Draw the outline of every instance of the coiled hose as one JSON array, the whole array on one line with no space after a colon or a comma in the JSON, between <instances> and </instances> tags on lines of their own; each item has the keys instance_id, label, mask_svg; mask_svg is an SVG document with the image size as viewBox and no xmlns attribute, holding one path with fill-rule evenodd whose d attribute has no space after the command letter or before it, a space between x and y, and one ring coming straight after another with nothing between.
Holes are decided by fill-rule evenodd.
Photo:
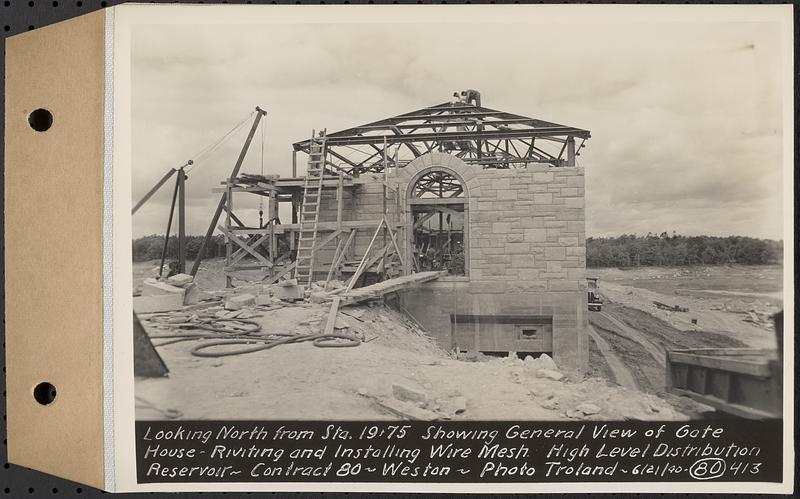
<instances>
[{"instance_id":1,"label":"coiled hose","mask_svg":"<svg viewBox=\"0 0 800 499\"><path fill-rule=\"evenodd\" d=\"M315 347L327 348L355 347L361 344L361 339L351 334L340 333L297 335L289 333L270 333L263 335L257 335L262 329L260 324L254 321L241 319L202 319L191 326L212 332L203 334L190 333L176 334L155 334L150 336L151 339L163 339L167 340L155 346L161 346L186 341L201 339L214 339L195 346L190 352L195 356L212 358L239 355L273 348L283 344L297 343L311 341ZM237 344L254 345L250 347L213 352L205 351L210 348L223 347ZM250 328L243 330L220 327L220 323L231 322L250 325Z\"/></svg>"}]
</instances>

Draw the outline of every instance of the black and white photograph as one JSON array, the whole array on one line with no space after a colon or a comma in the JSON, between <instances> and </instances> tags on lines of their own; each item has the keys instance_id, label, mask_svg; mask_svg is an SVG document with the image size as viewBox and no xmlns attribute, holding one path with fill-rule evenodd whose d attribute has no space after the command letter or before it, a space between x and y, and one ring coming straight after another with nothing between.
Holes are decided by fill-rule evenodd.
<instances>
[{"instance_id":1,"label":"black and white photograph","mask_svg":"<svg viewBox=\"0 0 800 499\"><path fill-rule=\"evenodd\" d=\"M794 481L794 26L792 5L510 5L114 5L70 19L11 33L6 42L4 162L5 282L6 470L16 466L108 492L657 493L792 493Z\"/></svg>"},{"instance_id":2,"label":"black and white photograph","mask_svg":"<svg viewBox=\"0 0 800 499\"><path fill-rule=\"evenodd\" d=\"M781 314L783 307L783 121L780 36L768 23L695 22L531 24L509 22L437 24L388 22L257 25L137 25L131 34L133 291L137 419L494 420L691 420L709 418L780 418L782 409Z\"/></svg>"}]
</instances>

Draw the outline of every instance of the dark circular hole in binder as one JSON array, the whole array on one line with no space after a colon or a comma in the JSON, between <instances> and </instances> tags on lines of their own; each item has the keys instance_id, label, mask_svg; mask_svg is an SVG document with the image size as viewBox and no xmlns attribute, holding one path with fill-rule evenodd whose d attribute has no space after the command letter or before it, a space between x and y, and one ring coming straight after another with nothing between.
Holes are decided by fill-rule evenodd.
<instances>
[{"instance_id":1,"label":"dark circular hole in binder","mask_svg":"<svg viewBox=\"0 0 800 499\"><path fill-rule=\"evenodd\" d=\"M36 401L42 405L48 405L54 401L57 394L55 386L48 382L44 382L37 384L33 391L33 395Z\"/></svg>"},{"instance_id":2,"label":"dark circular hole in binder","mask_svg":"<svg viewBox=\"0 0 800 499\"><path fill-rule=\"evenodd\" d=\"M41 132L48 130L53 125L53 115L48 110L39 108L31 112L28 118L28 122L32 129Z\"/></svg>"}]
</instances>

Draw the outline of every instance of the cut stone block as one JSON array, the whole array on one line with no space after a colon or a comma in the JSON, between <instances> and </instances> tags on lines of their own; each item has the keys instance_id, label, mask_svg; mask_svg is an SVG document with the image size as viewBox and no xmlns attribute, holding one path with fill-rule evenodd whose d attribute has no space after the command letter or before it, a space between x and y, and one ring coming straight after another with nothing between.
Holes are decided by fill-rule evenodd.
<instances>
[{"instance_id":1,"label":"cut stone block","mask_svg":"<svg viewBox=\"0 0 800 499\"><path fill-rule=\"evenodd\" d=\"M133 309L138 314L162 312L177 310L182 308L184 300L183 293L170 293L157 295L133 297Z\"/></svg>"},{"instance_id":2,"label":"cut stone block","mask_svg":"<svg viewBox=\"0 0 800 499\"><path fill-rule=\"evenodd\" d=\"M378 401L380 406L401 417L404 419L430 421L435 420L440 418L437 413L420 408L413 404L414 403L405 402L390 398L386 398Z\"/></svg>"},{"instance_id":3,"label":"cut stone block","mask_svg":"<svg viewBox=\"0 0 800 499\"><path fill-rule=\"evenodd\" d=\"M272 303L272 297L268 294L263 294L255 297L255 304L258 305L271 305Z\"/></svg>"},{"instance_id":4,"label":"cut stone block","mask_svg":"<svg viewBox=\"0 0 800 499\"><path fill-rule=\"evenodd\" d=\"M301 300L305 298L304 290L304 286L292 285L282 285L274 288L274 296L282 300L287 300L291 301L296 300Z\"/></svg>"},{"instance_id":5,"label":"cut stone block","mask_svg":"<svg viewBox=\"0 0 800 499\"><path fill-rule=\"evenodd\" d=\"M545 353L543 353L536 359L541 368L546 369L553 371L557 371L557 365L550 356Z\"/></svg>"},{"instance_id":6,"label":"cut stone block","mask_svg":"<svg viewBox=\"0 0 800 499\"><path fill-rule=\"evenodd\" d=\"M587 415L591 415L599 413L602 409L598 406L590 403L582 403L575 408L579 411Z\"/></svg>"},{"instance_id":7,"label":"cut stone block","mask_svg":"<svg viewBox=\"0 0 800 499\"><path fill-rule=\"evenodd\" d=\"M228 298L225 303L225 308L228 310L238 310L255 305L255 296L248 294L244 294L240 295L236 295Z\"/></svg>"},{"instance_id":8,"label":"cut stone block","mask_svg":"<svg viewBox=\"0 0 800 499\"><path fill-rule=\"evenodd\" d=\"M548 369L539 369L537 372L537 377L550 379L556 381L561 380L564 376L563 374L557 371L552 370Z\"/></svg>"},{"instance_id":9,"label":"cut stone block","mask_svg":"<svg viewBox=\"0 0 800 499\"><path fill-rule=\"evenodd\" d=\"M311 292L308 298L310 303L324 303L332 301L332 296L325 292L321 291Z\"/></svg>"},{"instance_id":10,"label":"cut stone block","mask_svg":"<svg viewBox=\"0 0 800 499\"><path fill-rule=\"evenodd\" d=\"M395 398L402 401L412 402L425 406L428 402L428 398L426 393L420 390L417 390L401 384L395 383L392 386L393 394Z\"/></svg>"},{"instance_id":11,"label":"cut stone block","mask_svg":"<svg viewBox=\"0 0 800 499\"><path fill-rule=\"evenodd\" d=\"M199 303L202 299L206 297L205 293L198 288L197 285L190 281L183 289L185 290L184 299L184 305L193 305Z\"/></svg>"},{"instance_id":12,"label":"cut stone block","mask_svg":"<svg viewBox=\"0 0 800 499\"><path fill-rule=\"evenodd\" d=\"M143 283L141 292L142 296L154 296L168 294L176 294L180 295L182 301L185 291L184 289L171 285L165 282L162 282L152 278L147 278Z\"/></svg>"},{"instance_id":13,"label":"cut stone block","mask_svg":"<svg viewBox=\"0 0 800 499\"><path fill-rule=\"evenodd\" d=\"M193 276L186 274L177 274L172 276L167 279L167 283L173 286L184 288L189 284L193 283Z\"/></svg>"}]
</instances>

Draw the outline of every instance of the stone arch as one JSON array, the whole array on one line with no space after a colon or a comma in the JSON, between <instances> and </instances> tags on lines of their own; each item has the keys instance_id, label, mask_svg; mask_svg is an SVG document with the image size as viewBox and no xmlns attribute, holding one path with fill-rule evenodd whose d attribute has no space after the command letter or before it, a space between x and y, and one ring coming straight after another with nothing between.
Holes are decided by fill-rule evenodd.
<instances>
[{"instance_id":1,"label":"stone arch","mask_svg":"<svg viewBox=\"0 0 800 499\"><path fill-rule=\"evenodd\" d=\"M414 260L414 264L407 267L407 273L414 267L420 270L447 270L458 276L468 276L469 272L469 188L464 173L470 174L470 166L457 157L442 153L430 153L415 159L402 169L406 181L404 201L405 206L407 233L406 241L407 253ZM445 180L450 190L447 196L438 195L426 196L419 195L418 182L435 173L445 174L435 180ZM452 188L456 183L461 189L461 193L456 195L457 190Z\"/></svg>"},{"instance_id":2,"label":"stone arch","mask_svg":"<svg viewBox=\"0 0 800 499\"><path fill-rule=\"evenodd\" d=\"M403 181L410 182L421 171L433 167L447 170L455 175L465 186L474 176L478 168L474 166L469 165L459 158L450 154L438 152L433 152L420 156L408 163L405 167L397 169L398 175Z\"/></svg>"},{"instance_id":3,"label":"stone arch","mask_svg":"<svg viewBox=\"0 0 800 499\"><path fill-rule=\"evenodd\" d=\"M460 185L463 190L463 196L456 196L463 201L468 202L469 194L469 189L466 183L460 174L452 168L440 166L429 166L419 170L411 179L406 187L406 199L414 198L414 191L419 181L429 174L437 172L441 172L454 178Z\"/></svg>"}]
</instances>

